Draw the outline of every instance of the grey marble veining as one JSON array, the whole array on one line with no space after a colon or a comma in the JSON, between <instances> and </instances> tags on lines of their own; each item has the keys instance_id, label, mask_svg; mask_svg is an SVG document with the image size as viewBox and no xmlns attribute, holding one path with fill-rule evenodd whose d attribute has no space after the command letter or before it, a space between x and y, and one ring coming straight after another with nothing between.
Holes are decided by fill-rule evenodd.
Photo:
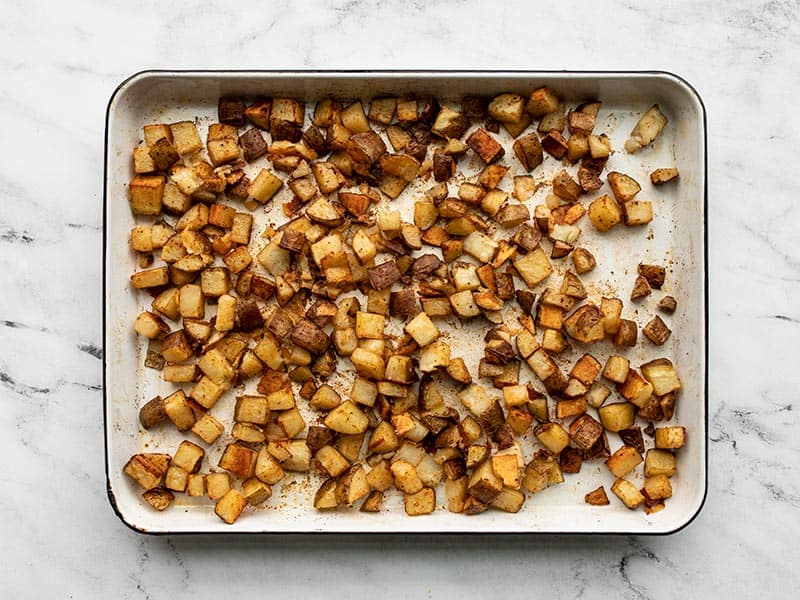
<instances>
[{"instance_id":1,"label":"grey marble veining","mask_svg":"<svg viewBox=\"0 0 800 600\"><path fill-rule=\"evenodd\" d=\"M800 204L795 152L800 130L794 111L800 88L800 4L795 0L740 2L561 2L545 6L516 0L503 3L454 1L392 3L379 1L240 4L82 1L61 4L4 0L0 26L0 120L3 142L0 152L0 402L0 456L2 543L0 550L0 589L5 597L213 598L234 590L289 597L350 596L414 597L487 596L572 598L789 597L797 594L800 526L800 462L797 349L800 338ZM710 409L709 495L704 511L689 528L671 537L504 537L490 541L474 537L142 537L125 528L112 513L105 496L101 394L101 288L103 120L107 99L119 81L137 70L155 67L431 68L666 69L683 75L699 89L709 113Z\"/></svg>"}]
</instances>

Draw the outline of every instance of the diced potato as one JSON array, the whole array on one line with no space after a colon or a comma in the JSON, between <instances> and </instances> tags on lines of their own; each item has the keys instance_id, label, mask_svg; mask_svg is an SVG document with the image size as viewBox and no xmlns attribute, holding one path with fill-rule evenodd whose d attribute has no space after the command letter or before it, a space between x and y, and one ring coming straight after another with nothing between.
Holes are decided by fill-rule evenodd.
<instances>
[{"instance_id":1,"label":"diced potato","mask_svg":"<svg viewBox=\"0 0 800 600\"><path fill-rule=\"evenodd\" d=\"M655 433L655 447L659 449L677 449L683 447L686 442L686 429L682 426L673 426L669 427L656 428Z\"/></svg>"},{"instance_id":2,"label":"diced potato","mask_svg":"<svg viewBox=\"0 0 800 600\"><path fill-rule=\"evenodd\" d=\"M239 517L248 503L247 499L240 491L233 489L229 489L217 502L215 506L215 514L226 523L231 524L235 522Z\"/></svg>"},{"instance_id":3,"label":"diced potato","mask_svg":"<svg viewBox=\"0 0 800 600\"><path fill-rule=\"evenodd\" d=\"M630 137L625 143L625 150L629 153L634 153L642 148L651 144L661 133L667 122L667 118L661 112L658 105L656 103L640 118L631 133Z\"/></svg>"},{"instance_id":4,"label":"diced potato","mask_svg":"<svg viewBox=\"0 0 800 600\"><path fill-rule=\"evenodd\" d=\"M229 473L211 473L206 476L206 485L208 497L212 500L217 500L223 497L231 488Z\"/></svg>"},{"instance_id":5,"label":"diced potato","mask_svg":"<svg viewBox=\"0 0 800 600\"><path fill-rule=\"evenodd\" d=\"M530 288L534 288L552 274L553 268L547 256L541 247L537 246L532 252L522 256L518 256L513 259L513 263L515 268L526 284Z\"/></svg>"},{"instance_id":6,"label":"diced potato","mask_svg":"<svg viewBox=\"0 0 800 600\"><path fill-rule=\"evenodd\" d=\"M623 445L608 458L605 463L609 469L617 478L621 478L629 473L643 461L642 456L636 449L630 446Z\"/></svg>"},{"instance_id":7,"label":"diced potato","mask_svg":"<svg viewBox=\"0 0 800 600\"><path fill-rule=\"evenodd\" d=\"M406 514L410 516L418 516L432 513L435 509L435 492L433 488L427 487L415 493L411 494L406 494L404 498L404 503Z\"/></svg>"},{"instance_id":8,"label":"diced potato","mask_svg":"<svg viewBox=\"0 0 800 600\"><path fill-rule=\"evenodd\" d=\"M553 454L559 454L563 449L569 445L570 440L569 435L560 424L553 422L549 423L543 423L535 428L534 434L540 442Z\"/></svg>"},{"instance_id":9,"label":"diced potato","mask_svg":"<svg viewBox=\"0 0 800 600\"><path fill-rule=\"evenodd\" d=\"M607 404L598 409L600 420L604 428L609 431L616 432L629 428L633 425L635 416L635 409L634 405L626 402Z\"/></svg>"},{"instance_id":10,"label":"diced potato","mask_svg":"<svg viewBox=\"0 0 800 600\"><path fill-rule=\"evenodd\" d=\"M354 434L363 433L367 428L369 424L369 419L357 405L348 400L344 402L329 413L324 422L327 427L339 433L346 434Z\"/></svg>"},{"instance_id":11,"label":"diced potato","mask_svg":"<svg viewBox=\"0 0 800 600\"><path fill-rule=\"evenodd\" d=\"M619 205L611 198L606 194L594 200L589 206L588 215L590 220L596 229L601 232L606 232L622 221L623 212Z\"/></svg>"},{"instance_id":12,"label":"diced potato","mask_svg":"<svg viewBox=\"0 0 800 600\"><path fill-rule=\"evenodd\" d=\"M612 492L630 509L634 509L644 502L644 497L638 489L630 482L624 479L617 479L611 488Z\"/></svg>"}]
</instances>

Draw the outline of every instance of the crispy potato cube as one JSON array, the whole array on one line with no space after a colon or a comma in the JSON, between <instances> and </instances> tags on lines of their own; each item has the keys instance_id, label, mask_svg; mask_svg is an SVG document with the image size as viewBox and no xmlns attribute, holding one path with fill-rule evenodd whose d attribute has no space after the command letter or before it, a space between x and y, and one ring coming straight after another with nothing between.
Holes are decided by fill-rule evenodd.
<instances>
[{"instance_id":1,"label":"crispy potato cube","mask_svg":"<svg viewBox=\"0 0 800 600\"><path fill-rule=\"evenodd\" d=\"M160 214L162 205L162 199L166 182L165 177L158 175L138 175L129 183L129 201L132 212L136 215L147 215L156 216Z\"/></svg>"},{"instance_id":2,"label":"crispy potato cube","mask_svg":"<svg viewBox=\"0 0 800 600\"><path fill-rule=\"evenodd\" d=\"M515 257L512 261L516 270L529 288L534 288L552 274L553 268L547 256L541 247L537 246L533 251L521 256Z\"/></svg>"},{"instance_id":3,"label":"crispy potato cube","mask_svg":"<svg viewBox=\"0 0 800 600\"><path fill-rule=\"evenodd\" d=\"M519 489L521 485L520 470L521 465L517 456L513 454L499 454L491 457L491 462L492 468L495 474L499 477L506 488Z\"/></svg>"},{"instance_id":4,"label":"crispy potato cube","mask_svg":"<svg viewBox=\"0 0 800 600\"><path fill-rule=\"evenodd\" d=\"M263 396L244 395L237 397L234 413L234 420L238 422L252 423L258 425L265 425L269 422L270 411L267 398Z\"/></svg>"},{"instance_id":5,"label":"crispy potato cube","mask_svg":"<svg viewBox=\"0 0 800 600\"><path fill-rule=\"evenodd\" d=\"M642 462L642 455L632 446L623 445L606 460L605 463L609 469L617 478L621 478L629 473Z\"/></svg>"},{"instance_id":6,"label":"crispy potato cube","mask_svg":"<svg viewBox=\"0 0 800 600\"><path fill-rule=\"evenodd\" d=\"M641 189L640 185L631 177L622 173L614 171L609 173L607 178L613 194L618 202L623 203L634 199Z\"/></svg>"},{"instance_id":7,"label":"crispy potato cube","mask_svg":"<svg viewBox=\"0 0 800 600\"><path fill-rule=\"evenodd\" d=\"M505 93L497 96L489 103L487 110L491 118L502 123L514 123L521 120L525 106L525 101L523 97L518 94L512 93Z\"/></svg>"},{"instance_id":8,"label":"crispy potato cube","mask_svg":"<svg viewBox=\"0 0 800 600\"><path fill-rule=\"evenodd\" d=\"M610 389L599 381L595 381L588 390L585 397L588 405L594 408L599 408L605 401L611 393Z\"/></svg>"},{"instance_id":9,"label":"crispy potato cube","mask_svg":"<svg viewBox=\"0 0 800 600\"><path fill-rule=\"evenodd\" d=\"M208 497L212 500L217 500L225 495L231 488L230 481L230 477L228 473L211 473L206 476L206 485Z\"/></svg>"},{"instance_id":10,"label":"crispy potato cube","mask_svg":"<svg viewBox=\"0 0 800 600\"><path fill-rule=\"evenodd\" d=\"M589 218L595 228L601 232L606 232L622 221L623 212L619 205L611 198L607 195L604 195L591 202L588 211Z\"/></svg>"},{"instance_id":11,"label":"crispy potato cube","mask_svg":"<svg viewBox=\"0 0 800 600\"><path fill-rule=\"evenodd\" d=\"M679 172L677 168L659 168L650 173L650 177L651 183L657 186L665 184L678 178L679 176Z\"/></svg>"},{"instance_id":12,"label":"crispy potato cube","mask_svg":"<svg viewBox=\"0 0 800 600\"><path fill-rule=\"evenodd\" d=\"M613 338L614 345L621 347L632 347L636 345L638 334L637 325L635 321L624 319L619 319L618 329Z\"/></svg>"},{"instance_id":13,"label":"crispy potato cube","mask_svg":"<svg viewBox=\"0 0 800 600\"><path fill-rule=\"evenodd\" d=\"M558 108L559 104L558 95L551 89L544 86L533 91L530 96L526 108L528 113L535 118L540 118L546 115L555 112Z\"/></svg>"},{"instance_id":14,"label":"crispy potato cube","mask_svg":"<svg viewBox=\"0 0 800 600\"><path fill-rule=\"evenodd\" d=\"M624 383L628 376L628 372L630 369L630 361L623 356L614 355L609 357L603 370L603 377L615 383Z\"/></svg>"},{"instance_id":15,"label":"crispy potato cube","mask_svg":"<svg viewBox=\"0 0 800 600\"><path fill-rule=\"evenodd\" d=\"M552 422L550 423L544 423L538 426L534 430L534 434L539 441L544 446L553 454L558 454L568 445L570 440L569 435L559 423Z\"/></svg>"},{"instance_id":16,"label":"crispy potato cube","mask_svg":"<svg viewBox=\"0 0 800 600\"><path fill-rule=\"evenodd\" d=\"M662 474L670 477L676 472L675 455L668 450L658 449L651 449L647 451L645 458L644 474L646 478Z\"/></svg>"},{"instance_id":17,"label":"crispy potato cube","mask_svg":"<svg viewBox=\"0 0 800 600\"><path fill-rule=\"evenodd\" d=\"M670 498L672 495L672 488L668 477L664 474L660 474L645 478L644 487L644 491L651 500L657 500Z\"/></svg>"},{"instance_id":18,"label":"crispy potato cube","mask_svg":"<svg viewBox=\"0 0 800 600\"><path fill-rule=\"evenodd\" d=\"M623 205L622 209L626 226L636 226L648 224L652 221L653 217L652 203L648 201L631 200Z\"/></svg>"},{"instance_id":19,"label":"crispy potato cube","mask_svg":"<svg viewBox=\"0 0 800 600\"><path fill-rule=\"evenodd\" d=\"M489 504L500 494L503 489L503 484L501 479L496 475L492 466L492 461L487 460L475 468L469 480L468 493L482 503Z\"/></svg>"},{"instance_id":20,"label":"crispy potato cube","mask_svg":"<svg viewBox=\"0 0 800 600\"><path fill-rule=\"evenodd\" d=\"M181 468L190 474L196 473L199 471L202 460L205 454L204 450L199 446L191 442L184 440L180 444L173 457L171 463Z\"/></svg>"},{"instance_id":21,"label":"crispy potato cube","mask_svg":"<svg viewBox=\"0 0 800 600\"><path fill-rule=\"evenodd\" d=\"M244 481L242 484L242 492L247 501L250 505L255 506L262 504L271 497L272 492L270 487L261 481L254 477Z\"/></svg>"},{"instance_id":22,"label":"crispy potato cube","mask_svg":"<svg viewBox=\"0 0 800 600\"><path fill-rule=\"evenodd\" d=\"M187 482L186 491L187 495L191 497L201 497L206 495L206 476L202 474L189 474Z\"/></svg>"},{"instance_id":23,"label":"crispy potato cube","mask_svg":"<svg viewBox=\"0 0 800 600\"><path fill-rule=\"evenodd\" d=\"M172 137L173 144L178 153L183 156L195 154L202 148L202 141L196 127L194 121L182 121L174 123L169 126Z\"/></svg>"},{"instance_id":24,"label":"crispy potato cube","mask_svg":"<svg viewBox=\"0 0 800 600\"><path fill-rule=\"evenodd\" d=\"M152 158L150 155L150 148L146 145L136 147L133 151L134 169L135 174L149 174L156 170L156 167Z\"/></svg>"},{"instance_id":25,"label":"crispy potato cube","mask_svg":"<svg viewBox=\"0 0 800 600\"><path fill-rule=\"evenodd\" d=\"M203 407L209 409L213 407L219 399L225 390L224 386L215 382L207 376L203 376L196 384L190 392L190 397Z\"/></svg>"},{"instance_id":26,"label":"crispy potato cube","mask_svg":"<svg viewBox=\"0 0 800 600\"><path fill-rule=\"evenodd\" d=\"M171 465L167 471L164 480L164 487L173 491L184 492L186 489L189 473L182 468L174 465Z\"/></svg>"},{"instance_id":27,"label":"crispy potato cube","mask_svg":"<svg viewBox=\"0 0 800 600\"><path fill-rule=\"evenodd\" d=\"M661 358L646 363L641 366L642 375L652 384L654 393L659 396L663 396L669 393L680 389L681 383L676 371L669 359Z\"/></svg>"},{"instance_id":28,"label":"crispy potato cube","mask_svg":"<svg viewBox=\"0 0 800 600\"><path fill-rule=\"evenodd\" d=\"M600 486L585 495L585 502L590 505L599 506L604 506L610 504L609 500L606 493L604 486Z\"/></svg>"},{"instance_id":29,"label":"crispy potato cube","mask_svg":"<svg viewBox=\"0 0 800 600\"><path fill-rule=\"evenodd\" d=\"M351 355L350 358L359 376L369 379L378 380L383 379L385 372L385 362L382 356L361 348L356 348Z\"/></svg>"},{"instance_id":30,"label":"crispy potato cube","mask_svg":"<svg viewBox=\"0 0 800 600\"><path fill-rule=\"evenodd\" d=\"M405 511L408 516L418 516L432 513L435 509L435 492L433 488L426 487L415 493L404 495L404 501Z\"/></svg>"},{"instance_id":31,"label":"crispy potato cube","mask_svg":"<svg viewBox=\"0 0 800 600\"><path fill-rule=\"evenodd\" d=\"M224 431L224 426L215 418L209 414L205 414L197 420L191 429L192 432L203 440L207 444L213 444Z\"/></svg>"},{"instance_id":32,"label":"crispy potato cube","mask_svg":"<svg viewBox=\"0 0 800 600\"><path fill-rule=\"evenodd\" d=\"M205 311L205 301L201 286L193 284L186 284L179 289L178 300L178 307L180 315L185 318L192 318L203 319Z\"/></svg>"},{"instance_id":33,"label":"crispy potato cube","mask_svg":"<svg viewBox=\"0 0 800 600\"><path fill-rule=\"evenodd\" d=\"M669 427L656 428L655 433L655 447L659 449L677 449L683 447L686 441L686 429L682 426L673 426Z\"/></svg>"},{"instance_id":34,"label":"crispy potato cube","mask_svg":"<svg viewBox=\"0 0 800 600\"><path fill-rule=\"evenodd\" d=\"M189 429L194 425L196 420L194 412L186 399L185 393L180 389L164 399L164 409L167 415L179 431L185 431Z\"/></svg>"},{"instance_id":35,"label":"crispy potato cube","mask_svg":"<svg viewBox=\"0 0 800 600\"><path fill-rule=\"evenodd\" d=\"M257 453L254 470L255 477L259 480L269 485L273 485L281 480L285 477L285 473L283 469L276 459L269 452L266 447L262 447Z\"/></svg>"},{"instance_id":36,"label":"crispy potato cube","mask_svg":"<svg viewBox=\"0 0 800 600\"><path fill-rule=\"evenodd\" d=\"M660 110L656 103L640 118L631 133L630 137L625 143L625 150L629 153L635 153L640 149L651 144L661 133L668 120Z\"/></svg>"},{"instance_id":37,"label":"crispy potato cube","mask_svg":"<svg viewBox=\"0 0 800 600\"><path fill-rule=\"evenodd\" d=\"M421 311L417 316L407 323L404 329L417 343L420 347L424 347L433 342L439 337L439 330L427 314Z\"/></svg>"},{"instance_id":38,"label":"crispy potato cube","mask_svg":"<svg viewBox=\"0 0 800 600\"><path fill-rule=\"evenodd\" d=\"M644 406L652 395L653 391L653 386L634 369L630 368L623 383L618 388L621 395L638 407Z\"/></svg>"},{"instance_id":39,"label":"crispy potato cube","mask_svg":"<svg viewBox=\"0 0 800 600\"><path fill-rule=\"evenodd\" d=\"M478 128L466 140L467 145L487 164L491 164L501 158L505 152L502 146L483 128Z\"/></svg>"},{"instance_id":40,"label":"crispy potato cube","mask_svg":"<svg viewBox=\"0 0 800 600\"><path fill-rule=\"evenodd\" d=\"M569 428L569 433L570 437L576 446L582 450L587 450L591 449L601 436L603 432L603 426L599 422L589 415L584 414L573 421Z\"/></svg>"},{"instance_id":41,"label":"crispy potato cube","mask_svg":"<svg viewBox=\"0 0 800 600\"><path fill-rule=\"evenodd\" d=\"M134 323L134 328L136 332L150 339L155 339L169 332L169 326L158 316L151 312L146 311L139 314Z\"/></svg>"},{"instance_id":42,"label":"crispy potato cube","mask_svg":"<svg viewBox=\"0 0 800 600\"><path fill-rule=\"evenodd\" d=\"M564 320L564 329L571 338L583 343L590 343L602 340L605 336L605 332L603 318L603 314L597 306L590 304L585 304L578 308Z\"/></svg>"},{"instance_id":43,"label":"crispy potato cube","mask_svg":"<svg viewBox=\"0 0 800 600\"><path fill-rule=\"evenodd\" d=\"M344 402L329 413L324 422L327 427L339 433L346 434L359 434L365 432L369 424L369 419L359 407L350 400Z\"/></svg>"},{"instance_id":44,"label":"crispy potato cube","mask_svg":"<svg viewBox=\"0 0 800 600\"><path fill-rule=\"evenodd\" d=\"M239 517L248 503L247 499L240 491L233 489L229 489L217 502L215 506L215 514L226 523L231 524L235 522Z\"/></svg>"},{"instance_id":45,"label":"crispy potato cube","mask_svg":"<svg viewBox=\"0 0 800 600\"><path fill-rule=\"evenodd\" d=\"M234 444L228 444L225 449L219 461L218 466L228 471L241 478L246 479L252 477L254 474L256 459L256 452L245 446Z\"/></svg>"},{"instance_id":46,"label":"crispy potato cube","mask_svg":"<svg viewBox=\"0 0 800 600\"><path fill-rule=\"evenodd\" d=\"M664 344L671 334L671 330L666 325L660 317L656 315L652 320L648 322L642 330L642 333L655 345L660 346Z\"/></svg>"},{"instance_id":47,"label":"crispy potato cube","mask_svg":"<svg viewBox=\"0 0 800 600\"><path fill-rule=\"evenodd\" d=\"M602 313L603 313L604 327L606 334L616 334L619 328L620 320L623 304L621 300L617 298L609 298L603 297L601 300L601 304L600 308Z\"/></svg>"},{"instance_id":48,"label":"crispy potato cube","mask_svg":"<svg viewBox=\"0 0 800 600\"><path fill-rule=\"evenodd\" d=\"M644 497L638 489L629 481L620 478L615 481L611 488L612 492L630 509L634 509L644 502Z\"/></svg>"},{"instance_id":49,"label":"crispy potato cube","mask_svg":"<svg viewBox=\"0 0 800 600\"><path fill-rule=\"evenodd\" d=\"M230 274L227 268L223 267L208 267L201 272L201 289L205 297L218 297L228 293L231 287Z\"/></svg>"},{"instance_id":50,"label":"crispy potato cube","mask_svg":"<svg viewBox=\"0 0 800 600\"><path fill-rule=\"evenodd\" d=\"M394 479L394 483L397 489L407 494L414 494L423 489L423 484L414 466L410 463L404 460L397 460L391 463L390 469Z\"/></svg>"},{"instance_id":51,"label":"crispy potato cube","mask_svg":"<svg viewBox=\"0 0 800 600\"><path fill-rule=\"evenodd\" d=\"M358 312L356 315L356 336L360 339L384 339L385 318L384 315L365 312Z\"/></svg>"},{"instance_id":52,"label":"crispy potato cube","mask_svg":"<svg viewBox=\"0 0 800 600\"><path fill-rule=\"evenodd\" d=\"M582 383L587 386L591 385L595 380L599 374L601 369L601 363L590 354L584 354L575 364L570 372L570 376L573 377Z\"/></svg>"},{"instance_id":53,"label":"crispy potato cube","mask_svg":"<svg viewBox=\"0 0 800 600\"><path fill-rule=\"evenodd\" d=\"M171 491L161 488L156 488L145 491L142 496L155 510L162 511L169 507L169 506L174 499L174 495Z\"/></svg>"},{"instance_id":54,"label":"crispy potato cube","mask_svg":"<svg viewBox=\"0 0 800 600\"><path fill-rule=\"evenodd\" d=\"M150 490L159 486L166 471L166 467L162 467L152 455L146 454L137 454L132 457L124 467L123 472L134 480L142 487L146 490Z\"/></svg>"},{"instance_id":55,"label":"crispy potato cube","mask_svg":"<svg viewBox=\"0 0 800 600\"><path fill-rule=\"evenodd\" d=\"M249 192L250 197L263 204L270 200L276 194L283 184L283 180L278 177L266 169L261 169L256 177L250 185Z\"/></svg>"},{"instance_id":56,"label":"crispy potato cube","mask_svg":"<svg viewBox=\"0 0 800 600\"><path fill-rule=\"evenodd\" d=\"M633 425L635 416L634 412L635 408L634 405L627 402L607 404L598 408L598 415L603 426L607 431L616 432L629 428Z\"/></svg>"}]
</instances>

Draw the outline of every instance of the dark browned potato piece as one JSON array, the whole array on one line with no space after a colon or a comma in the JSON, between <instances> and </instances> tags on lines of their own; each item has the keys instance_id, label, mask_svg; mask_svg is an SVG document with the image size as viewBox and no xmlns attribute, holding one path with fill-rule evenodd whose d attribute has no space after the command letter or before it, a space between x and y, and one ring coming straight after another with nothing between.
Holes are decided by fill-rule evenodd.
<instances>
[{"instance_id":1,"label":"dark browned potato piece","mask_svg":"<svg viewBox=\"0 0 800 600\"><path fill-rule=\"evenodd\" d=\"M436 151L433 156L433 171L435 181L440 182L448 181L456 172L456 163L452 157L443 153Z\"/></svg>"},{"instance_id":2,"label":"dark browned potato piece","mask_svg":"<svg viewBox=\"0 0 800 600\"><path fill-rule=\"evenodd\" d=\"M581 189L586 193L598 190L602 187L602 181L599 177L599 175L583 166L580 166L578 173L578 179Z\"/></svg>"},{"instance_id":3,"label":"dark browned potato piece","mask_svg":"<svg viewBox=\"0 0 800 600\"><path fill-rule=\"evenodd\" d=\"M640 454L644 454L645 450L641 427L638 424L630 428L621 430L617 432L623 444L634 447Z\"/></svg>"},{"instance_id":4,"label":"dark browned potato piece","mask_svg":"<svg viewBox=\"0 0 800 600\"><path fill-rule=\"evenodd\" d=\"M553 179L553 193L558 197L568 202L573 203L577 201L581 194L582 190L578 183L568 174L566 170L561 170Z\"/></svg>"},{"instance_id":5,"label":"dark browned potato piece","mask_svg":"<svg viewBox=\"0 0 800 600\"><path fill-rule=\"evenodd\" d=\"M245 105L241 97L220 97L218 103L218 118L220 123L231 125L238 127L244 125L244 121Z\"/></svg>"},{"instance_id":6,"label":"dark browned potato piece","mask_svg":"<svg viewBox=\"0 0 800 600\"><path fill-rule=\"evenodd\" d=\"M672 313L676 310L677 306L677 302L675 298L671 296L666 296L658 302L657 307L660 310L667 313Z\"/></svg>"},{"instance_id":7,"label":"dark browned potato piece","mask_svg":"<svg viewBox=\"0 0 800 600\"><path fill-rule=\"evenodd\" d=\"M274 98L272 104L270 115L270 131L273 141L278 141L287 140L293 142L298 142L302 136L302 127L304 120L304 104L296 100L283 98Z\"/></svg>"},{"instance_id":8,"label":"dark browned potato piece","mask_svg":"<svg viewBox=\"0 0 800 600\"><path fill-rule=\"evenodd\" d=\"M569 131L572 133L578 132L591 133L595 126L595 116L587 113L575 111L570 111L567 118Z\"/></svg>"},{"instance_id":9,"label":"dark browned potato piece","mask_svg":"<svg viewBox=\"0 0 800 600\"><path fill-rule=\"evenodd\" d=\"M653 343L659 346L664 344L671 334L671 330L666 325L660 317L656 315L650 322L648 322L642 330L642 333Z\"/></svg>"},{"instance_id":10,"label":"dark browned potato piece","mask_svg":"<svg viewBox=\"0 0 800 600\"><path fill-rule=\"evenodd\" d=\"M377 290L385 289L400 279L401 274L394 259L390 259L379 265L367 269L369 280L372 287Z\"/></svg>"},{"instance_id":11,"label":"dark browned potato piece","mask_svg":"<svg viewBox=\"0 0 800 600\"><path fill-rule=\"evenodd\" d=\"M309 426L306 439L306 443L313 454L315 453L321 448L332 443L335 436L334 432L329 428L321 426Z\"/></svg>"},{"instance_id":12,"label":"dark browned potato piece","mask_svg":"<svg viewBox=\"0 0 800 600\"><path fill-rule=\"evenodd\" d=\"M156 396L141 407L139 414L140 424L146 429L150 429L158 424L167 420L167 415L164 409L163 400L162 396Z\"/></svg>"},{"instance_id":13,"label":"dark browned potato piece","mask_svg":"<svg viewBox=\"0 0 800 600\"><path fill-rule=\"evenodd\" d=\"M541 143L543 149L557 159L562 159L566 154L568 149L568 145L567 141L560 132L553 130L555 131L551 131L542 138Z\"/></svg>"},{"instance_id":14,"label":"dark browned potato piece","mask_svg":"<svg viewBox=\"0 0 800 600\"><path fill-rule=\"evenodd\" d=\"M315 125L311 125L304 133L302 139L306 145L314 150L321 155L326 154L328 149L327 139L321 130Z\"/></svg>"},{"instance_id":15,"label":"dark browned potato piece","mask_svg":"<svg viewBox=\"0 0 800 600\"><path fill-rule=\"evenodd\" d=\"M386 147L381 137L373 131L369 131L352 135L348 140L346 145L347 153L354 162L370 165L374 164L386 151Z\"/></svg>"},{"instance_id":16,"label":"dark browned potato piece","mask_svg":"<svg viewBox=\"0 0 800 600\"><path fill-rule=\"evenodd\" d=\"M486 115L489 102L488 98L476 96L464 96L462 99L461 113L466 117L472 119L483 119Z\"/></svg>"},{"instance_id":17,"label":"dark browned potato piece","mask_svg":"<svg viewBox=\"0 0 800 600\"><path fill-rule=\"evenodd\" d=\"M179 160L180 156L171 142L166 138L161 138L154 143L149 149L149 154L155 168L162 171L167 170Z\"/></svg>"},{"instance_id":18,"label":"dark browned potato piece","mask_svg":"<svg viewBox=\"0 0 800 600\"><path fill-rule=\"evenodd\" d=\"M268 147L264 139L259 130L255 128L251 128L244 133L239 137L239 142L243 149L244 157L247 162L251 162L266 154Z\"/></svg>"},{"instance_id":19,"label":"dark browned potato piece","mask_svg":"<svg viewBox=\"0 0 800 600\"><path fill-rule=\"evenodd\" d=\"M528 290L516 290L516 299L522 310L525 314L531 314L536 297L536 294Z\"/></svg>"},{"instance_id":20,"label":"dark browned potato piece","mask_svg":"<svg viewBox=\"0 0 800 600\"><path fill-rule=\"evenodd\" d=\"M636 345L638 334L637 324L633 321L625 319L620 319L618 330L613 339L613 344L619 347L623 346L632 347Z\"/></svg>"},{"instance_id":21,"label":"dark browned potato piece","mask_svg":"<svg viewBox=\"0 0 800 600\"><path fill-rule=\"evenodd\" d=\"M490 164L502 157L506 153L503 148L483 127L476 130L467 138L466 143L485 163Z\"/></svg>"},{"instance_id":22,"label":"dark browned potato piece","mask_svg":"<svg viewBox=\"0 0 800 600\"><path fill-rule=\"evenodd\" d=\"M652 292L650 285L645 277L641 275L638 275L635 281L633 289L631 293L630 300L636 300L650 295Z\"/></svg>"},{"instance_id":23,"label":"dark browned potato piece","mask_svg":"<svg viewBox=\"0 0 800 600\"><path fill-rule=\"evenodd\" d=\"M307 241L305 234L299 231L290 229L284 230L279 243L279 246L284 249L297 254L301 253Z\"/></svg>"},{"instance_id":24,"label":"dark browned potato piece","mask_svg":"<svg viewBox=\"0 0 800 600\"><path fill-rule=\"evenodd\" d=\"M564 473L572 474L579 473L581 469L583 459L582 454L578 449L571 447L567 447L560 453L559 458L560 469Z\"/></svg>"},{"instance_id":25,"label":"dark browned potato piece","mask_svg":"<svg viewBox=\"0 0 800 600\"><path fill-rule=\"evenodd\" d=\"M599 487L585 495L585 502L590 505L601 506L609 505L610 503L605 490L603 486L599 486Z\"/></svg>"},{"instance_id":26,"label":"dark browned potato piece","mask_svg":"<svg viewBox=\"0 0 800 600\"><path fill-rule=\"evenodd\" d=\"M249 332L262 327L264 323L264 320L260 310L255 302L251 300L244 300L240 299L237 303L236 309L237 313L236 319L239 327L242 331Z\"/></svg>"},{"instance_id":27,"label":"dark browned potato piece","mask_svg":"<svg viewBox=\"0 0 800 600\"><path fill-rule=\"evenodd\" d=\"M412 266L412 273L415 277L422 278L432 273L441 267L443 263L435 254L425 254L416 258Z\"/></svg>"},{"instance_id":28,"label":"dark browned potato piece","mask_svg":"<svg viewBox=\"0 0 800 600\"><path fill-rule=\"evenodd\" d=\"M414 317L421 311L416 298L416 294L414 290L410 288L405 289L391 293L390 298L390 315L403 319Z\"/></svg>"},{"instance_id":29,"label":"dark browned potato piece","mask_svg":"<svg viewBox=\"0 0 800 600\"><path fill-rule=\"evenodd\" d=\"M666 274L666 271L664 267L659 265L647 264L640 263L638 266L638 273L645 278L651 287L656 289L660 289L664 283Z\"/></svg>"},{"instance_id":30,"label":"dark browned potato piece","mask_svg":"<svg viewBox=\"0 0 800 600\"><path fill-rule=\"evenodd\" d=\"M541 143L536 133L533 132L517 139L512 146L515 154L522 164L525 170L529 172L538 166L543 162L543 152Z\"/></svg>"},{"instance_id":31,"label":"dark browned potato piece","mask_svg":"<svg viewBox=\"0 0 800 600\"><path fill-rule=\"evenodd\" d=\"M146 491L142 494L143 498L157 511L163 511L169 506L174 499L174 494L170 491L163 488L156 488Z\"/></svg>"},{"instance_id":32,"label":"dark browned potato piece","mask_svg":"<svg viewBox=\"0 0 800 600\"><path fill-rule=\"evenodd\" d=\"M569 435L575 445L582 450L587 450L591 449L603 433L603 426L598 421L588 414L584 414L573 421L569 428Z\"/></svg>"},{"instance_id":33,"label":"dark browned potato piece","mask_svg":"<svg viewBox=\"0 0 800 600\"><path fill-rule=\"evenodd\" d=\"M307 350L313 354L319 355L327 350L330 340L323 330L318 327L310 320L303 318L297 323L292 331L291 337L291 341L298 346Z\"/></svg>"}]
</instances>

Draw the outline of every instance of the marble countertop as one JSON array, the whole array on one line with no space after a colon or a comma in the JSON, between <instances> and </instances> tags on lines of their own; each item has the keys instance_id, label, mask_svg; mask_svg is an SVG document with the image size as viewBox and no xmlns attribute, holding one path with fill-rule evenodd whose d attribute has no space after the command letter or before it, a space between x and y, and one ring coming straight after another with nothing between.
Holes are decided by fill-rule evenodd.
<instances>
[{"instance_id":1,"label":"marble countertop","mask_svg":"<svg viewBox=\"0 0 800 600\"><path fill-rule=\"evenodd\" d=\"M561 2L538 8L526 1L492 2L444 1L392 3L373 0L296 3L282 1L232 8L223 3L105 2L8 2L0 26L0 119L4 138L0 175L4 199L0 217L0 279L6 292L0 296L0 470L3 543L0 552L0 591L12 598L73 597L159 598L212 597L236 588L289 597L359 597L528 596L534 589L552 598L771 597L799 589L800 498L796 347L800 339L800 272L798 184L795 149L800 129L793 113L800 87L796 75L800 53L800 13L796 1L782 0L730 3L665 1L649 7L639 2ZM710 437L709 494L703 513L686 529L668 537L422 537L145 537L128 530L110 510L104 488L101 370L101 292L103 127L107 100L118 83L134 71L155 68L357 68L660 69L676 72L697 86L709 113Z\"/></svg>"}]
</instances>

